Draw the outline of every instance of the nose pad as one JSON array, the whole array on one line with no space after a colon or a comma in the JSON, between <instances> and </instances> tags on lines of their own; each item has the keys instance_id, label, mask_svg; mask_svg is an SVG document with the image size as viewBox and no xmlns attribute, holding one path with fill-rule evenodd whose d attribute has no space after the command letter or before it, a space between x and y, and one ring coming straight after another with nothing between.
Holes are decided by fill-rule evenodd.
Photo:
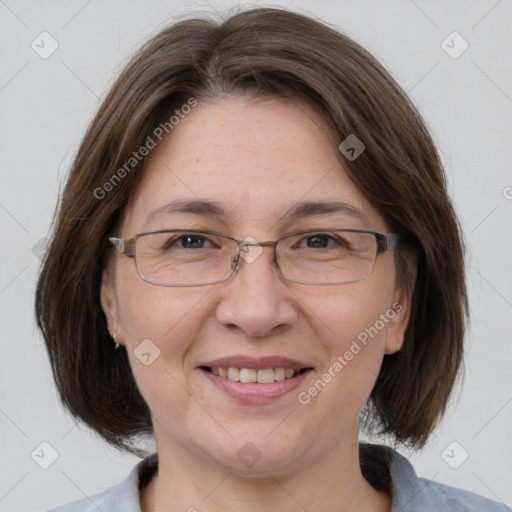
<instances>
[{"instance_id":1,"label":"nose pad","mask_svg":"<svg viewBox=\"0 0 512 512\"><path fill-rule=\"evenodd\" d=\"M254 262L263 252L263 248L254 238L249 236L242 241L237 247L237 254L239 258L241 258L248 263Z\"/></svg>"},{"instance_id":2,"label":"nose pad","mask_svg":"<svg viewBox=\"0 0 512 512\"><path fill-rule=\"evenodd\" d=\"M263 245L271 245L271 243L259 244L253 237L247 237L237 246L236 251L237 255L232 257L231 262L231 268L234 272L240 268L241 259L242 260L247 263L253 263L263 252ZM273 253L272 261L276 268L272 272L277 276L281 276L280 269L279 269L276 255Z\"/></svg>"}]
</instances>

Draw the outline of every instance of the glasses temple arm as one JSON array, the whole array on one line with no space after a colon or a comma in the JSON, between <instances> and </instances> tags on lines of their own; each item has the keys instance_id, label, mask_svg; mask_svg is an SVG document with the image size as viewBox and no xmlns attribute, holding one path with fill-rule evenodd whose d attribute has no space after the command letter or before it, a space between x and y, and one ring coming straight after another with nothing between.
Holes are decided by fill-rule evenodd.
<instances>
[{"instance_id":1,"label":"glasses temple arm","mask_svg":"<svg viewBox=\"0 0 512 512\"><path fill-rule=\"evenodd\" d=\"M405 239L405 236L401 234L391 233L387 233L383 241L383 249L386 250L390 249L394 247L399 243Z\"/></svg>"},{"instance_id":2,"label":"glasses temple arm","mask_svg":"<svg viewBox=\"0 0 512 512\"><path fill-rule=\"evenodd\" d=\"M122 254L132 257L134 256L134 238L127 239L123 239L114 237L109 237L108 239L117 250Z\"/></svg>"}]
</instances>

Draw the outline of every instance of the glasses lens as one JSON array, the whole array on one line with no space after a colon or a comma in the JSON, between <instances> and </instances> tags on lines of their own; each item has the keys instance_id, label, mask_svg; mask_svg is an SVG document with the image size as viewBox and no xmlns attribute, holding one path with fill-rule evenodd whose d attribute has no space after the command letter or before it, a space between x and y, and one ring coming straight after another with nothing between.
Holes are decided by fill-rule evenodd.
<instances>
[{"instance_id":1,"label":"glasses lens","mask_svg":"<svg viewBox=\"0 0 512 512\"><path fill-rule=\"evenodd\" d=\"M280 240L276 248L277 256L282 275L288 280L311 284L337 284L353 282L365 279L371 275L375 266L377 251L377 242L374 234L341 230L326 230L290 235Z\"/></svg>"},{"instance_id":2,"label":"glasses lens","mask_svg":"<svg viewBox=\"0 0 512 512\"><path fill-rule=\"evenodd\" d=\"M237 253L238 245L236 241L225 236L212 233L173 231L164 231L139 235L136 239L135 248L135 263L140 277L150 283L169 286L194 286L218 283L229 278L233 271L233 259ZM339 284L360 281L370 276L374 269L378 249L376 237L370 233L342 230L323 230L299 233L286 236L279 241L276 246L277 261L282 275L287 280L309 284Z\"/></svg>"},{"instance_id":3,"label":"glasses lens","mask_svg":"<svg viewBox=\"0 0 512 512\"><path fill-rule=\"evenodd\" d=\"M135 253L135 261L138 273L142 279L151 283L163 285L186 286L215 283L227 279L232 272L231 260L236 251L237 242L225 237L209 233L174 231L167 231L140 235L136 240Z\"/></svg>"}]
</instances>

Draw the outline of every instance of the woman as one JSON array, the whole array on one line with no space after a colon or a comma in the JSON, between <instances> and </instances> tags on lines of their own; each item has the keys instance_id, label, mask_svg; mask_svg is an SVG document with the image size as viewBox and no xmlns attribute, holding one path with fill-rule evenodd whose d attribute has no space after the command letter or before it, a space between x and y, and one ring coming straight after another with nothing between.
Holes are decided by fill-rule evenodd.
<instances>
[{"instance_id":1,"label":"woman","mask_svg":"<svg viewBox=\"0 0 512 512\"><path fill-rule=\"evenodd\" d=\"M503 511L509 508L473 494L417 478L409 462L389 447L359 443L359 425L413 447L422 448L442 414L460 368L467 307L461 238L436 150L422 120L401 89L375 59L348 37L304 16L280 9L254 9L237 14L220 24L202 19L188 19L165 29L142 48L124 70L100 108L79 149L65 189L37 289L36 314L46 341L60 397L67 408L115 447L143 456L136 439L153 433L158 453L146 456L122 483L96 496L54 510L152 511L306 510L383 511L469 510Z\"/></svg>"}]
</instances>

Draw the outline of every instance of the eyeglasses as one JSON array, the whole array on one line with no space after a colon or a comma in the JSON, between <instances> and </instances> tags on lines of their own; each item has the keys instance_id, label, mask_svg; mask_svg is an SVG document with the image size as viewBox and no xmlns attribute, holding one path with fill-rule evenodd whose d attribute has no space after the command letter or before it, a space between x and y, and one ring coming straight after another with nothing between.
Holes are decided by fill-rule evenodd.
<instances>
[{"instance_id":1,"label":"eyeglasses","mask_svg":"<svg viewBox=\"0 0 512 512\"><path fill-rule=\"evenodd\" d=\"M250 237L243 240L238 240L228 235L209 231L175 229L145 232L126 239L110 237L109 240L121 254L134 258L137 273L142 280L155 285L181 287L210 285L226 281L239 267L241 260L251 263L262 253L264 245L273 247L273 259L280 274L285 280L306 284L342 284L364 280L372 274L378 254L395 246L402 240L402 236L394 233L383 234L371 231L347 229L325 229L302 231L286 235L275 241L257 242Z\"/></svg>"}]
</instances>

